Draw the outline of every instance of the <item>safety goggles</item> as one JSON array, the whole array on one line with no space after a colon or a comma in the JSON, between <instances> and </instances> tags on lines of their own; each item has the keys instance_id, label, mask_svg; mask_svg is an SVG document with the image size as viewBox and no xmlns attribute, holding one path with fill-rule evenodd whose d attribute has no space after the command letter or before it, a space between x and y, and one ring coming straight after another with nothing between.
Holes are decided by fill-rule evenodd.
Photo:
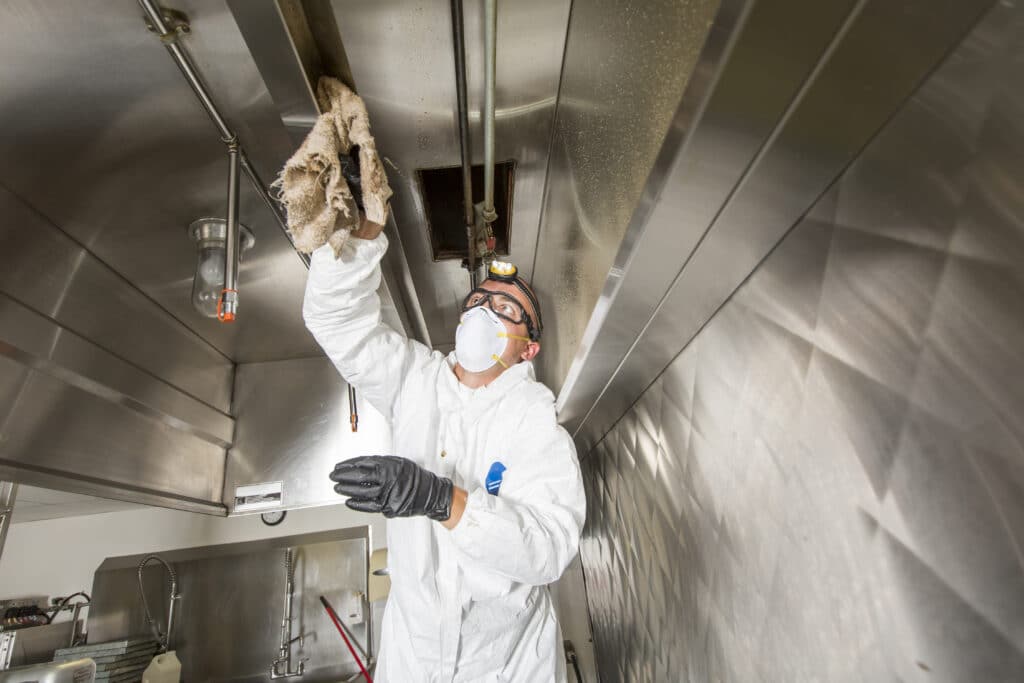
<instances>
[{"instance_id":1,"label":"safety goggles","mask_svg":"<svg viewBox=\"0 0 1024 683\"><path fill-rule=\"evenodd\" d=\"M478 287L470 292L464 300L462 306L462 312L485 305L499 317L514 324L525 324L531 341L539 341L539 332L536 328L533 320L518 300L506 293Z\"/></svg>"}]
</instances>

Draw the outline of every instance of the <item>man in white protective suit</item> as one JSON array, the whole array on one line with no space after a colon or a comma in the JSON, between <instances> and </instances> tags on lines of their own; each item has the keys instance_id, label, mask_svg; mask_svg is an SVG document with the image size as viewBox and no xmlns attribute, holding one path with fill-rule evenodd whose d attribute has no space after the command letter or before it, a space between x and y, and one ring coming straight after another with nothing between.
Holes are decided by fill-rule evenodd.
<instances>
[{"instance_id":1,"label":"man in white protective suit","mask_svg":"<svg viewBox=\"0 0 1024 683\"><path fill-rule=\"evenodd\" d=\"M573 441L556 420L553 393L535 379L532 361L540 351L541 312L533 292L509 264L495 263L482 285L467 296L456 333L456 349L446 357L383 325L377 291L381 278L379 263L389 245L381 227L365 220L336 260L330 245L313 252L303 311L306 324L344 378L391 421L395 455L362 456L338 463L330 476L351 509L382 513L389 519L387 527L391 591L383 619L383 632L375 679L379 683L450 682L454 681L535 683L566 680L560 629L546 584L556 581L575 556L585 515L585 498Z\"/></svg>"}]
</instances>

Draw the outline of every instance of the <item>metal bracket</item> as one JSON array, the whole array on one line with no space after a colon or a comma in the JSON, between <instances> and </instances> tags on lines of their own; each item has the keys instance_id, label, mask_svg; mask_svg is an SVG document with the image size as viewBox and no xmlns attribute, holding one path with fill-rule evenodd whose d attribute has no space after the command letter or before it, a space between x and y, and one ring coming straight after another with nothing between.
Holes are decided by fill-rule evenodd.
<instances>
[{"instance_id":1,"label":"metal bracket","mask_svg":"<svg viewBox=\"0 0 1024 683\"><path fill-rule=\"evenodd\" d=\"M186 34L190 33L191 28L187 15L182 11L166 8L160 8L161 15L169 30L167 33L163 33L150 21L148 17L144 17L145 24L148 31L158 35L164 43L175 42L180 35Z\"/></svg>"},{"instance_id":2,"label":"metal bracket","mask_svg":"<svg viewBox=\"0 0 1024 683\"><path fill-rule=\"evenodd\" d=\"M18 633L17 631L10 631L6 632L0 632L0 671L7 670L10 666L13 656L15 647L15 643Z\"/></svg>"}]
</instances>

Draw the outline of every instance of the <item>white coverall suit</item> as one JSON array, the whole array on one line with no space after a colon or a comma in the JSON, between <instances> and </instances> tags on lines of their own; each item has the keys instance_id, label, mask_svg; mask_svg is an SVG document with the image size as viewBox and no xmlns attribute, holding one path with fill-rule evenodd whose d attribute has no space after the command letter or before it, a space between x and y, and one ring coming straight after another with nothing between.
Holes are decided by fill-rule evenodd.
<instances>
[{"instance_id":1,"label":"white coverall suit","mask_svg":"<svg viewBox=\"0 0 1024 683\"><path fill-rule=\"evenodd\" d=\"M406 338L381 323L378 289L381 278L379 263L388 245L383 233L374 240L350 239L338 261L328 245L313 253L303 311L306 324L344 378L391 421L395 454L410 459L469 492L462 519L452 531L425 517L394 518L387 521L391 593L384 613L382 639L375 679L380 683L426 683L459 681L535 683L566 680L560 629L546 584L557 580L576 554L585 515L584 492L573 441L556 420L553 393L536 380L531 362L517 363L486 387L473 390L460 383L453 372L454 360ZM496 461L505 466L495 496L484 485Z\"/></svg>"}]
</instances>

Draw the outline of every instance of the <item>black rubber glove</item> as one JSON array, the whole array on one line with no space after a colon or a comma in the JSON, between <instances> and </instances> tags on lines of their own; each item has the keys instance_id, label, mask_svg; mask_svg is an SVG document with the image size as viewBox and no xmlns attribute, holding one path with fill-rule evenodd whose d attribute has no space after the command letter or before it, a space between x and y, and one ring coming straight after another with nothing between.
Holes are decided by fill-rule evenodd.
<instances>
[{"instance_id":1,"label":"black rubber glove","mask_svg":"<svg viewBox=\"0 0 1024 683\"><path fill-rule=\"evenodd\" d=\"M341 172L347 183L359 210L364 210L360 163L359 159L360 147L354 144L350 149L348 154L339 155L341 167Z\"/></svg>"},{"instance_id":2,"label":"black rubber glove","mask_svg":"<svg viewBox=\"0 0 1024 683\"><path fill-rule=\"evenodd\" d=\"M446 521L450 517L453 492L452 480L431 473L410 460L395 456L361 456L337 464L329 477L336 483L334 489L338 494L350 496L345 504L352 509L364 512L379 512L388 518L424 515L436 521Z\"/></svg>"}]
</instances>

